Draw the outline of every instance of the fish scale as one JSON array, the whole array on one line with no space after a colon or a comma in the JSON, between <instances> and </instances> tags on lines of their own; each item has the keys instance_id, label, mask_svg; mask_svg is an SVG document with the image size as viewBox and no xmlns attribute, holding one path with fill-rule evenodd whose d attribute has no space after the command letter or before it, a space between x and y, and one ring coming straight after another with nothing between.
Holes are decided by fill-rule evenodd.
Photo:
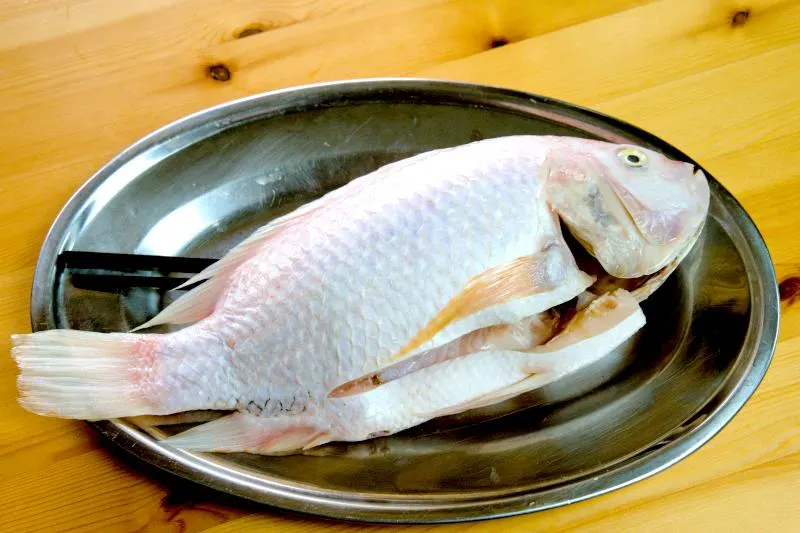
<instances>
[{"instance_id":1,"label":"fish scale","mask_svg":"<svg viewBox=\"0 0 800 533\"><path fill-rule=\"evenodd\" d=\"M406 331L399 331L393 338L406 340L425 323L427 317L421 316L415 321L394 320L395 316L409 316L405 310L397 309L397 300L387 300L379 293L366 294L363 290L352 290L351 283L359 283L357 271L374 266L366 264L363 258L367 251L364 242L371 235L381 234L383 225L392 223L391 218L383 215L368 217L353 216L350 212L346 224L334 224L340 217L333 213L332 220L322 220L312 230L320 229L327 238L320 253L325 259L324 268L348 273L349 278L332 277L326 289L335 320L333 329L345 334L346 341L339 349L340 353L346 352L345 373L334 377L344 380L352 379L361 373L374 370L401 346L397 345L382 346L373 317L380 316L389 330L396 331L398 325L406 322ZM495 263L509 260L533 251L524 242L511 254L504 240L493 238L495 213L491 212L487 218L466 218L459 226L473 235L486 235L486 249L480 251L467 240L466 253L451 252L426 263L410 261L406 263L410 270L403 279L422 279L422 285L412 285L406 299L420 316L419 307L433 314L456 292L464 280L450 280L446 277L458 255L463 255L461 264L472 264L472 272L478 273ZM282 372L297 377L305 374L309 367L293 368L292 362L304 359L299 353L327 353L337 350L335 346L325 345L320 342L298 343L297 335L270 337L269 325L274 322L274 308L266 303L255 315L261 317L262 337L237 342L244 354L254 346L272 345L276 356L274 372L268 361L266 371L272 382L281 383L275 377ZM419 240L435 243L440 241L439 235L449 229L442 215L446 210L435 210L433 217L425 217L426 211L406 210L404 205L399 208L409 214L408 223L397 230L399 238L413 242L412 235L416 220L427 220L430 233ZM320 278L316 263L303 267L297 254L302 247L292 246L292 267L301 271L278 289L282 294L295 293L295 301L305 302L313 298L302 281ZM248 285L275 288L269 279L258 279L259 276L281 276L287 265L279 264L276 271L270 269L271 264L261 263L249 270L244 268L241 275ZM467 208L484 204L484 191L495 189L502 178L492 177L475 190L464 188L462 177L454 176L455 188L463 188L470 194L463 203ZM309 323L308 307L287 310L286 316L295 316L294 323ZM274 387L271 396L290 402L296 394L295 388L290 386L285 389ZM445 190L449 193L437 196L428 184L426 193L434 197L433 205L440 196L448 198L454 182L443 181L435 191ZM258 303L244 302L237 296L230 305L234 307L258 307ZM252 298L268 302L271 295L245 293L245 300ZM516 211L527 211L532 199L520 198L521 207ZM347 239L342 236L360 232L368 236L358 239ZM380 272L370 272L363 276L371 275L380 285L383 278ZM315 400L322 401L327 390L318 390ZM472 258L477 254L483 255L477 262ZM291 383L292 379L287 375L283 379ZM419 252L422 245L415 244ZM323 371L324 379L330 377Z\"/></svg>"},{"instance_id":2,"label":"fish scale","mask_svg":"<svg viewBox=\"0 0 800 533\"><path fill-rule=\"evenodd\" d=\"M339 398L330 391L402 360L414 362L428 350L500 324L515 324L585 293L594 279L579 270L561 233L562 223L606 270L621 278L647 276L682 258L701 228L709 205L706 179L689 165L642 148L567 137L511 136L426 153L380 168L260 228L213 265L186 283L205 281L141 327L165 323L191 324L170 334L121 333L105 334L60 330L13 337L13 354L20 368L21 405L40 414L89 419L226 408L240 411L168 439L173 445L193 450L281 453L336 440L361 440L377 434L391 434L438 416L497 401L561 377L612 351L646 323L635 298L623 289L581 300L589 303L560 332L542 344L526 346L500 340L492 345L517 346L509 351L466 341L442 352L444 358L423 366L405 365L403 372L358 394ZM662 188L669 203L654 202ZM629 164L628 153L636 153L636 165ZM96 367L84 365L87 358L98 361Z\"/></svg>"}]
</instances>

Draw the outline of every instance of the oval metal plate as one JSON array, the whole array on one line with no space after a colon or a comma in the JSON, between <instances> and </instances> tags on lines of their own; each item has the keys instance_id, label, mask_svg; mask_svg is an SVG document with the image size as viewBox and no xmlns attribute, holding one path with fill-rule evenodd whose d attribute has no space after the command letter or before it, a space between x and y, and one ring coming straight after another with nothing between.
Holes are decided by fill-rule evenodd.
<instances>
[{"instance_id":1,"label":"oval metal plate","mask_svg":"<svg viewBox=\"0 0 800 533\"><path fill-rule=\"evenodd\" d=\"M118 447L168 472L227 493L288 509L343 519L396 522L454 521L511 515L567 504L625 486L657 472L687 456L716 434L752 395L768 368L775 347L779 313L776 278L765 244L747 213L721 185L710 177L712 196L709 220L701 240L674 275L643 305L649 323L633 340L589 370L500 405L436 420L394 436L359 443L326 445L302 455L282 457L189 453L163 445L126 419L92 424ZM153 315L170 295L143 289L107 293L76 289L55 267L58 253L67 250L218 257L255 227L376 167L420 152L489 137L521 133L573 135L640 144L684 160L692 160L662 140L621 121L559 101L493 87L417 79L379 79L315 85L257 95L200 112L160 129L117 156L86 183L60 213L43 247L36 271L32 299L32 327L124 331Z\"/></svg>"}]
</instances>

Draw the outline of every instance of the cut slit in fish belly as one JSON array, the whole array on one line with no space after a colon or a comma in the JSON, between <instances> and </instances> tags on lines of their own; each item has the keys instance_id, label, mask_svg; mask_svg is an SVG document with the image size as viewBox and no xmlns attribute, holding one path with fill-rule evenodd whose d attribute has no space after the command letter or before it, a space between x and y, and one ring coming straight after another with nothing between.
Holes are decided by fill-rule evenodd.
<instances>
[{"instance_id":1,"label":"cut slit in fish belly","mask_svg":"<svg viewBox=\"0 0 800 533\"><path fill-rule=\"evenodd\" d=\"M522 352L531 350L548 342L565 329L576 314L597 297L586 291L580 295L564 303L532 316L527 317L515 323L495 325L474 330L452 341L409 357L381 369L345 383L337 387L328 394L330 398L346 397L359 394L427 367L449 360L467 356L482 351L512 350Z\"/></svg>"}]
</instances>

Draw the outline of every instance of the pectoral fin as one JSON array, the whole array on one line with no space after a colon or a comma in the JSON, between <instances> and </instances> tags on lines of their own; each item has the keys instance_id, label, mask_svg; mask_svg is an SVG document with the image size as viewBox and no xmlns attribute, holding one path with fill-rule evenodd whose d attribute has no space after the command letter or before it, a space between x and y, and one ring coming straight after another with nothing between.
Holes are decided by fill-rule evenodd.
<instances>
[{"instance_id":1,"label":"pectoral fin","mask_svg":"<svg viewBox=\"0 0 800 533\"><path fill-rule=\"evenodd\" d=\"M492 306L503 304L509 301L553 290L565 276L566 266L571 257L567 246L560 243L553 243L539 254L520 257L506 264L489 269L469 280L461 292L456 295L400 350L391 358L395 360L401 359L427 342L451 323Z\"/></svg>"}]
</instances>

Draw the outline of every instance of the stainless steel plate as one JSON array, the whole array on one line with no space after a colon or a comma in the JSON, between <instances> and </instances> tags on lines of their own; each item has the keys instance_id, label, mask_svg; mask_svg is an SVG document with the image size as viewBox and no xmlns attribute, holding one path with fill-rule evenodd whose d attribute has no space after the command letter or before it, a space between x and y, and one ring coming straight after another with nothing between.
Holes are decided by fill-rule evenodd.
<instances>
[{"instance_id":1,"label":"stainless steel plate","mask_svg":"<svg viewBox=\"0 0 800 533\"><path fill-rule=\"evenodd\" d=\"M710 218L700 242L675 274L644 306L648 324L634 339L588 371L497 406L437 420L394 436L361 443L328 445L303 455L283 457L189 453L163 446L127 420L104 421L93 425L116 445L166 471L222 491L275 506L332 517L373 521L426 522L477 519L534 511L570 503L618 488L660 471L693 452L720 430L750 397L765 374L775 347L779 313L776 280L765 244L749 217L731 195L712 178ZM153 315L169 296L141 288L113 294L76 289L54 266L59 252L70 250L218 257L255 227L380 165L424 151L495 136L523 133L573 135L642 144L677 158L691 160L676 148L628 124L565 103L513 91L477 85L408 79L404 80L365 80L311 86L259 95L203 111L165 127L127 149L96 174L68 203L45 242L35 275L32 303L33 329L66 328L123 331Z\"/></svg>"}]
</instances>

